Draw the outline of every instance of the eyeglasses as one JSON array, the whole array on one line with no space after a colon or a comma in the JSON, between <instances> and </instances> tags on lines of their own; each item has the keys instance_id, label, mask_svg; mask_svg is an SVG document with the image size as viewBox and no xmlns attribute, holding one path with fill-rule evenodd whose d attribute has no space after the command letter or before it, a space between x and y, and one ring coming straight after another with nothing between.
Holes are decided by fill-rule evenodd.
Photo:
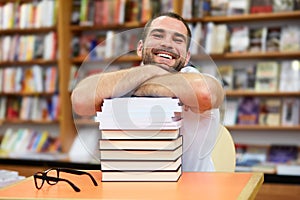
<instances>
[{"instance_id":1,"label":"eyeglasses","mask_svg":"<svg viewBox=\"0 0 300 200\"><path fill-rule=\"evenodd\" d=\"M50 185L54 185L61 181L67 182L76 192L80 192L80 189L74 184L70 181L66 179L62 178L59 177L61 171L62 172L78 175L88 175L91 179L94 185L97 186L99 186L98 185L96 181L92 175L87 172L73 169L63 168L51 168L43 172L38 172L34 174L34 178L35 186L37 189L41 189L45 181Z\"/></svg>"}]
</instances>

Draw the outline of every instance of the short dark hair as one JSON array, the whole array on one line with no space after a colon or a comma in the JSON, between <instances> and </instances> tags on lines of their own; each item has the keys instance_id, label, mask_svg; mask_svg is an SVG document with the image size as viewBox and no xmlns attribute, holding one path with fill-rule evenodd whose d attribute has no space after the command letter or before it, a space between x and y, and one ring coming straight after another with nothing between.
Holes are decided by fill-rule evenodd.
<instances>
[{"instance_id":1,"label":"short dark hair","mask_svg":"<svg viewBox=\"0 0 300 200\"><path fill-rule=\"evenodd\" d=\"M164 16L170 17L178 20L182 22L185 26L186 27L188 36L187 41L187 50L188 50L190 45L191 39L191 31L189 26L185 20L179 15L176 13L170 12L166 12L164 13L160 13L156 15L149 20L144 27L144 29L141 36L142 41L145 41L145 39L147 36L148 32L153 20L154 20L159 17Z\"/></svg>"}]
</instances>

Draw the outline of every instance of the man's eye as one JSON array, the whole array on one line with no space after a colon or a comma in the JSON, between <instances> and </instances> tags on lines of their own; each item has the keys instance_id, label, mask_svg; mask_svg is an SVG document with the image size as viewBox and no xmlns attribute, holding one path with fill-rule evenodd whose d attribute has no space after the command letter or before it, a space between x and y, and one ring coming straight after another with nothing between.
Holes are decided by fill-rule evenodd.
<instances>
[{"instance_id":1,"label":"man's eye","mask_svg":"<svg viewBox=\"0 0 300 200\"><path fill-rule=\"evenodd\" d=\"M163 38L163 35L159 34L153 34L153 37L158 38Z\"/></svg>"},{"instance_id":2,"label":"man's eye","mask_svg":"<svg viewBox=\"0 0 300 200\"><path fill-rule=\"evenodd\" d=\"M176 38L173 40L177 43L183 43L184 41L180 38Z\"/></svg>"}]
</instances>

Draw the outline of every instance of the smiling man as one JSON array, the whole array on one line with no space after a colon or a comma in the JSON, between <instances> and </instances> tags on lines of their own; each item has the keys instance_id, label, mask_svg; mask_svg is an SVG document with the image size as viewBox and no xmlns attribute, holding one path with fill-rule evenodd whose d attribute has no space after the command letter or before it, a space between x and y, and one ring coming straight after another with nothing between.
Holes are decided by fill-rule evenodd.
<instances>
[{"instance_id":1,"label":"smiling man","mask_svg":"<svg viewBox=\"0 0 300 200\"><path fill-rule=\"evenodd\" d=\"M183 162L182 167L184 171L213 171L214 167L210 158L210 153L215 143L219 128L219 109L224 97L224 93L221 84L213 77L199 73L193 73L198 70L186 66L190 58L189 48L191 40L191 32L185 21L178 15L174 13L163 13L153 18L146 24L142 37L137 46L137 53L142 59L142 66L131 68L113 72L102 73L90 76L81 81L72 92L72 103L74 111L80 115L95 115L99 109L105 98L110 98L135 95L136 96L163 96L178 97L184 105L185 109L183 116L184 120L181 132L183 136Z\"/></svg>"}]
</instances>

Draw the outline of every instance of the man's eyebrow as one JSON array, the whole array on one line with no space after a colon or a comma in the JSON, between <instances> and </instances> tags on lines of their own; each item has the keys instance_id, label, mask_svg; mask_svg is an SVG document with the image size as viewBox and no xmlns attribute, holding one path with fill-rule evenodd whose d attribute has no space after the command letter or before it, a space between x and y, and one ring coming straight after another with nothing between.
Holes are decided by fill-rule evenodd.
<instances>
[{"instance_id":1,"label":"man's eyebrow","mask_svg":"<svg viewBox=\"0 0 300 200\"><path fill-rule=\"evenodd\" d=\"M162 33L167 31L165 29L157 28L156 29L152 29L150 32L151 35L153 32L157 32ZM186 41L186 39L185 35L177 32L174 32L174 34L176 37L180 37L184 40Z\"/></svg>"}]
</instances>

